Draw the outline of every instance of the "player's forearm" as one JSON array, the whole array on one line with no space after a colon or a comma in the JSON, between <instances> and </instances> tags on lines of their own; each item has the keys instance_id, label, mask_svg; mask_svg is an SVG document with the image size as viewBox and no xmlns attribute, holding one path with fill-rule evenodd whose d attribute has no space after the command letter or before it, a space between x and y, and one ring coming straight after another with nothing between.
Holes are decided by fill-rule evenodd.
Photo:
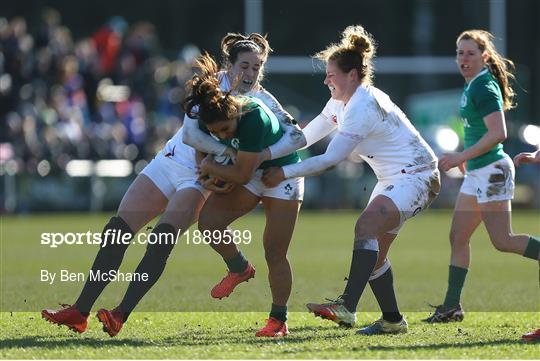
<instances>
[{"instance_id":1,"label":"player's forearm","mask_svg":"<svg viewBox=\"0 0 540 361\"><path fill-rule=\"evenodd\" d=\"M325 157L323 153L323 155L312 157L298 163L284 166L282 166L285 178L291 178L309 176L317 175L322 173L328 170L340 162L339 161Z\"/></svg>"},{"instance_id":2,"label":"player's forearm","mask_svg":"<svg viewBox=\"0 0 540 361\"><path fill-rule=\"evenodd\" d=\"M327 119L326 117L320 114L318 116L308 123L308 124L302 131L306 140L306 144L303 148L307 148L328 135L337 128L336 124Z\"/></svg>"},{"instance_id":3,"label":"player's forearm","mask_svg":"<svg viewBox=\"0 0 540 361\"><path fill-rule=\"evenodd\" d=\"M222 155L225 151L227 147L214 139L209 135L205 133L198 128L197 120L192 119L186 116L184 120L184 125L183 142L188 145L204 153L214 154L218 155Z\"/></svg>"},{"instance_id":4,"label":"player's forearm","mask_svg":"<svg viewBox=\"0 0 540 361\"><path fill-rule=\"evenodd\" d=\"M347 158L359 143L352 137L339 133L331 141L325 153L321 155L309 158L298 163L285 166L283 168L285 178L289 178L316 175L321 173L331 168Z\"/></svg>"},{"instance_id":5,"label":"player's forearm","mask_svg":"<svg viewBox=\"0 0 540 361\"><path fill-rule=\"evenodd\" d=\"M332 132L336 127L336 125L328 120L321 114L313 119L300 133L291 131L289 136L284 135L277 143L268 148L271 155L271 159L279 158L291 153L296 150L307 148Z\"/></svg>"},{"instance_id":6,"label":"player's forearm","mask_svg":"<svg viewBox=\"0 0 540 361\"><path fill-rule=\"evenodd\" d=\"M294 126L289 126L285 129L287 130L279 141L273 145L268 148L270 153L270 159L275 159L283 157L305 146L306 142L304 135L300 129Z\"/></svg>"},{"instance_id":7,"label":"player's forearm","mask_svg":"<svg viewBox=\"0 0 540 361\"><path fill-rule=\"evenodd\" d=\"M254 171L250 172L249 170L244 169L237 164L229 165L222 165L215 163L211 163L207 165L207 170L209 175L215 178L218 178L224 181L229 183L240 184L240 185L248 183L254 175Z\"/></svg>"}]
</instances>

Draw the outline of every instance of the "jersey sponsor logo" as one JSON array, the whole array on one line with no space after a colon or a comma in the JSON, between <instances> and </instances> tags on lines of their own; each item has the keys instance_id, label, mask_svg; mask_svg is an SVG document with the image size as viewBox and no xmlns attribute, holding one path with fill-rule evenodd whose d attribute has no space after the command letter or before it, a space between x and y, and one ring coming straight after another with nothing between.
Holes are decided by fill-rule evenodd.
<instances>
[{"instance_id":1,"label":"jersey sponsor logo","mask_svg":"<svg viewBox=\"0 0 540 361\"><path fill-rule=\"evenodd\" d=\"M462 118L462 119L464 126L464 127L468 128L470 127L470 123L469 125L467 118Z\"/></svg>"},{"instance_id":2,"label":"jersey sponsor logo","mask_svg":"<svg viewBox=\"0 0 540 361\"><path fill-rule=\"evenodd\" d=\"M337 117L336 115L332 115L331 117L331 121L336 124L337 124Z\"/></svg>"},{"instance_id":3,"label":"jersey sponsor logo","mask_svg":"<svg viewBox=\"0 0 540 361\"><path fill-rule=\"evenodd\" d=\"M386 191L391 191L394 187L394 185L390 185L386 187L385 190Z\"/></svg>"},{"instance_id":4,"label":"jersey sponsor logo","mask_svg":"<svg viewBox=\"0 0 540 361\"><path fill-rule=\"evenodd\" d=\"M467 95L464 93L463 92L460 103L461 107L466 107L467 103Z\"/></svg>"}]
</instances>

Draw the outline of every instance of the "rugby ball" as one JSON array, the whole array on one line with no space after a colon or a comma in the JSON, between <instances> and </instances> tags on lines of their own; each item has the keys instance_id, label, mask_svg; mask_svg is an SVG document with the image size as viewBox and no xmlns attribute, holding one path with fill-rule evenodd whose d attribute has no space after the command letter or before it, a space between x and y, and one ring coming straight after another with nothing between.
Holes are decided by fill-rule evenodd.
<instances>
[{"instance_id":1,"label":"rugby ball","mask_svg":"<svg viewBox=\"0 0 540 361\"><path fill-rule=\"evenodd\" d=\"M223 155L215 155L214 157L214 161L219 164L222 165L230 165L234 163L234 161L231 156L230 156L227 154Z\"/></svg>"},{"instance_id":2,"label":"rugby ball","mask_svg":"<svg viewBox=\"0 0 540 361\"><path fill-rule=\"evenodd\" d=\"M222 165L232 165L234 162L232 157L226 154L224 155L214 155L214 161L219 164ZM214 184L220 187L226 186L226 182L220 179L216 178L213 180Z\"/></svg>"}]
</instances>

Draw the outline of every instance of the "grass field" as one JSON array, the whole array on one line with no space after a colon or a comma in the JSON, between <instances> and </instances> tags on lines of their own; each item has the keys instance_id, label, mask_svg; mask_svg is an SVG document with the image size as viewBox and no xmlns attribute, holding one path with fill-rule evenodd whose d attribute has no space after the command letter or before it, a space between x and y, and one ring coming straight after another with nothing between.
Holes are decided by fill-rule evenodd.
<instances>
[{"instance_id":1,"label":"grass field","mask_svg":"<svg viewBox=\"0 0 540 361\"><path fill-rule=\"evenodd\" d=\"M107 359L129 358L146 359L287 359L291 358L306 359L408 358L447 359L459 358L472 359L538 359L539 345L521 343L520 336L523 331L538 326L538 316L531 313L470 313L463 323L430 326L420 323L420 313L407 314L411 332L403 335L362 337L354 334L354 330L341 329L328 322L317 319L306 313L294 313L290 315L290 336L279 340L254 338L253 334L260 326L265 313L139 313L134 314L119 336L112 339L101 330L93 318L89 330L81 335L59 328L39 319L36 313L14 313L12 317L5 313L2 318L2 358ZM378 317L377 313L361 313L360 318L363 322Z\"/></svg>"},{"instance_id":2,"label":"grass field","mask_svg":"<svg viewBox=\"0 0 540 361\"><path fill-rule=\"evenodd\" d=\"M464 323L428 326L419 321L429 313L428 302L441 303L446 284L449 249L447 238L451 213L443 211L430 211L415 218L406 224L395 243L390 255L394 271L399 302L409 321L410 333L398 336L362 337L304 312L304 303L338 296L344 287L343 277L347 274L350 260L353 226L357 212L316 212L301 212L290 253L295 279L290 304L290 336L280 340L258 340L253 335L267 316L270 300L260 236L263 226L261 214L255 213L237 222L234 228L252 231L254 241L242 249L258 270L255 280L240 286L230 298L219 301L209 298L209 288L224 275L225 266L207 245L180 244L176 246L163 277L143 301L117 338L111 339L101 331L94 318L85 334L77 335L39 319L39 309L53 307L59 302L73 303L82 286L82 282L57 282L51 285L40 281L40 269L68 269L74 272L86 272L93 260L98 246L65 245L53 249L40 244L40 233L99 231L110 215L101 214L50 215L2 217L1 268L1 358L236 358L472 358L533 359L539 357L539 346L521 343L521 333L540 326L538 276L538 265L519 256L498 253L490 244L483 226L472 239L473 259L462 300L467 313ZM515 212L513 222L515 232L540 233L538 212ZM359 304L359 326L378 318L376 303L368 289ZM115 283L110 285L94 307L115 307L128 284ZM126 255L121 270L128 272L134 270L145 248L136 244Z\"/></svg>"}]
</instances>

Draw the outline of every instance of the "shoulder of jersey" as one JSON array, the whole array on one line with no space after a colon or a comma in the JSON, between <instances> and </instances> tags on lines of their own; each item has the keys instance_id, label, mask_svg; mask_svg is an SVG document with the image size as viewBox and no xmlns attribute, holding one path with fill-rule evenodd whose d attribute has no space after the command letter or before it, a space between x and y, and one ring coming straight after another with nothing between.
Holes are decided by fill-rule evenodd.
<instances>
[{"instance_id":1,"label":"shoulder of jersey","mask_svg":"<svg viewBox=\"0 0 540 361\"><path fill-rule=\"evenodd\" d=\"M492 75L488 72L477 78L473 80L473 81L469 89L469 90L473 88L479 88L484 87L494 82L496 83L496 81Z\"/></svg>"},{"instance_id":2,"label":"shoulder of jersey","mask_svg":"<svg viewBox=\"0 0 540 361\"><path fill-rule=\"evenodd\" d=\"M377 97L385 95L384 93L376 88L372 87L367 88L361 85L355 92L350 100L349 109L354 108L363 107L372 102L377 102Z\"/></svg>"}]
</instances>

